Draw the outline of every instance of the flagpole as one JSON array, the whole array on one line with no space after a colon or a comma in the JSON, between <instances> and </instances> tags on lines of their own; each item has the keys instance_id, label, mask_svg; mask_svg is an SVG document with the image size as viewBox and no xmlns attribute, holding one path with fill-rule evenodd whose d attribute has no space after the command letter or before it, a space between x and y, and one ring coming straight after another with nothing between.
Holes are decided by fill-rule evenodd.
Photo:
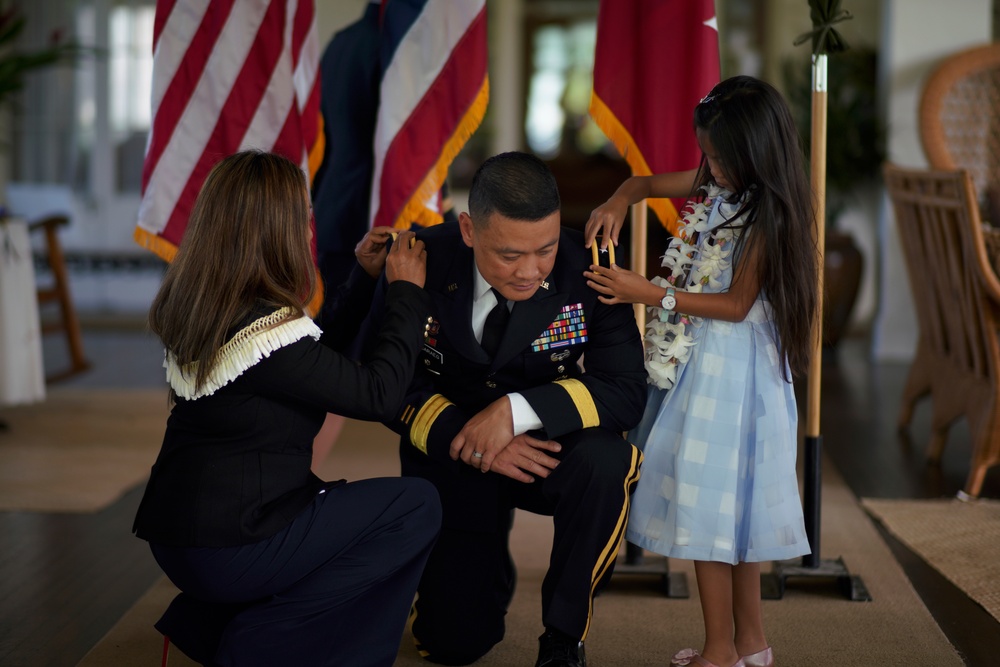
<instances>
[{"instance_id":1,"label":"flagpole","mask_svg":"<svg viewBox=\"0 0 1000 667\"><path fill-rule=\"evenodd\" d=\"M624 562L616 565L615 575L632 574L660 576L661 590L666 597L684 599L690 596L686 575L682 572L671 572L669 568L669 559L661 556L655 557L650 561L646 561L641 547L626 541ZM647 235L648 205L645 199L631 206L630 237L630 270L647 277ZM637 303L633 305L635 318L640 336L644 335L646 318L645 304Z\"/></svg>"},{"instance_id":2,"label":"flagpole","mask_svg":"<svg viewBox=\"0 0 1000 667\"><path fill-rule=\"evenodd\" d=\"M646 259L647 255L647 233L648 207L646 199L631 206L631 219L630 230L631 234L630 251L630 264L633 271L647 277ZM645 319L646 313L644 304L639 303L633 304L636 322L641 336L645 329Z\"/></svg>"},{"instance_id":3,"label":"flagpole","mask_svg":"<svg viewBox=\"0 0 1000 667\"><path fill-rule=\"evenodd\" d=\"M816 568L819 564L820 544L821 458L822 440L820 429L822 361L822 320L824 291L823 278L823 267L825 251L826 152L827 144L827 108L828 104L827 63L828 55L824 54L813 54L812 61L811 185L815 198L814 228L813 232L817 250L817 285L816 308L813 324L813 345L807 387L807 415L804 445L804 468L806 476L803 501L806 532L812 552L803 558L803 566Z\"/></svg>"},{"instance_id":4,"label":"flagpole","mask_svg":"<svg viewBox=\"0 0 1000 667\"><path fill-rule=\"evenodd\" d=\"M764 599L782 599L788 578L822 578L835 582L844 596L854 601L868 601L872 599L860 576L850 574L841 558L830 560L821 560L820 529L822 438L820 431L820 410L822 361L823 270L825 247L826 155L827 141L827 53L812 53L812 83L810 180L815 202L813 234L817 249L817 300L812 335L813 348L811 356L807 386L807 409L804 442L803 510L805 529L811 552L802 558L801 565L776 562L771 573L761 574L761 594Z\"/></svg>"}]
</instances>

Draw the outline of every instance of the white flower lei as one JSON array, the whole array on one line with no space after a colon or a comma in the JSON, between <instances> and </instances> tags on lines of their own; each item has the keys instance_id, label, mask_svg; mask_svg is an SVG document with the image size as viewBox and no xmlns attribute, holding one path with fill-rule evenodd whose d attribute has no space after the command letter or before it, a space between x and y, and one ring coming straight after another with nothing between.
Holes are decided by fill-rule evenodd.
<instances>
[{"instance_id":1,"label":"white flower lei","mask_svg":"<svg viewBox=\"0 0 1000 667\"><path fill-rule=\"evenodd\" d=\"M712 205L719 196L727 197L731 194L714 184L703 186L708 200L691 204L685 209L678 235L672 238L662 259L662 266L671 270L666 279L656 275L650 282L664 288L672 286L679 291L700 293L706 284L716 290L721 284L718 279L730 266L730 255L742 221L709 231L708 226ZM649 376L648 382L662 389L669 389L675 384L679 367L689 359L695 342L690 332L691 328L701 326L703 318L677 313L664 311L660 306L647 306L647 323L644 337L645 365Z\"/></svg>"}]
</instances>

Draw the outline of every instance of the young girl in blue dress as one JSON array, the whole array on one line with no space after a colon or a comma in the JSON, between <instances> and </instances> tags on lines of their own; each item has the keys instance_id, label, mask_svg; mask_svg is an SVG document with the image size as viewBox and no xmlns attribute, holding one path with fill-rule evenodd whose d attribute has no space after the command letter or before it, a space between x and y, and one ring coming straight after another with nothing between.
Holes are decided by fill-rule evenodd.
<instances>
[{"instance_id":1,"label":"young girl in blue dress","mask_svg":"<svg viewBox=\"0 0 1000 667\"><path fill-rule=\"evenodd\" d=\"M816 302L818 252L811 232L814 216L798 136L785 101L772 85L741 75L719 83L694 109L694 127L703 155L700 169L627 179L607 202L594 210L585 230L588 246L603 231L602 245L616 241L629 206L648 197L690 197L678 236L671 240L663 261L667 278L647 278L614 265L610 270L594 266L585 274L604 303L637 302L650 307L645 342L650 395L643 421L629 438L645 451L642 475L634 495L626 538L638 546L670 557L694 560L706 631L702 650L686 649L674 656L673 664L751 667L774 665L774 657L764 635L760 599L760 562L792 558L809 553L796 477L797 413L791 378L807 371Z\"/></svg>"}]
</instances>

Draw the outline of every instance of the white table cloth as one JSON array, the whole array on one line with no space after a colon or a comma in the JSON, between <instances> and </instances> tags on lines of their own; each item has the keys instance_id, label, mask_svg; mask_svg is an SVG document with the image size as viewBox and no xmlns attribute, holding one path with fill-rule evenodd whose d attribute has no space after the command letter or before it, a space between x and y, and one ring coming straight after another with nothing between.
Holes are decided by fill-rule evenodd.
<instances>
[{"instance_id":1,"label":"white table cloth","mask_svg":"<svg viewBox=\"0 0 1000 667\"><path fill-rule=\"evenodd\" d=\"M26 221L16 218L0 218L0 406L28 403L45 400L45 388L40 323L32 251Z\"/></svg>"}]
</instances>

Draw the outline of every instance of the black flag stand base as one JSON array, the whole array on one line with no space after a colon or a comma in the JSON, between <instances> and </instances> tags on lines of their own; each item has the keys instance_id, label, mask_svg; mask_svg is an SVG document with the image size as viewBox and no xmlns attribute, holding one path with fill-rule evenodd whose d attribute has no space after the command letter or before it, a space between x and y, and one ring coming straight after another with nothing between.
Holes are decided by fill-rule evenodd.
<instances>
[{"instance_id":1,"label":"black flag stand base","mask_svg":"<svg viewBox=\"0 0 1000 667\"><path fill-rule=\"evenodd\" d=\"M761 599L782 599L789 579L807 578L812 579L825 579L835 583L842 595L852 601L871 601L872 598L860 576L850 574L841 558L834 560L823 560L814 566L794 564L786 562L775 562L771 573L761 573Z\"/></svg>"},{"instance_id":2,"label":"black flag stand base","mask_svg":"<svg viewBox=\"0 0 1000 667\"><path fill-rule=\"evenodd\" d=\"M615 577L622 575L635 575L658 576L661 591L666 597L681 599L686 599L690 596L686 575L682 572L669 572L669 559L659 556L648 559L644 556L643 549L631 543L625 542L625 556L620 556L613 573Z\"/></svg>"},{"instance_id":3,"label":"black flag stand base","mask_svg":"<svg viewBox=\"0 0 1000 667\"><path fill-rule=\"evenodd\" d=\"M834 583L845 597L853 601L871 601L872 597L860 577L849 573L842 559L820 560L821 449L823 436L805 436L804 441L804 487L803 500L805 529L812 553L802 558L801 566L787 561L774 563L772 573L761 573L761 595L763 599L781 599L790 579L823 579Z\"/></svg>"}]
</instances>

